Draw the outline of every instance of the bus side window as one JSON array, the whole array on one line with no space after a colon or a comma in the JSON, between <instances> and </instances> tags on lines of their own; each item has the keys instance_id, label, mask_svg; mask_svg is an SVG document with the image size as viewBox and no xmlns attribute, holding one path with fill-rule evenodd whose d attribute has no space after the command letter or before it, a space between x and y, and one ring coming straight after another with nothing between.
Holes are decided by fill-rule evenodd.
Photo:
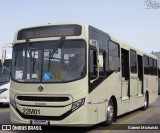
<instances>
[{"instance_id":1,"label":"bus side window","mask_svg":"<svg viewBox=\"0 0 160 133\"><path fill-rule=\"evenodd\" d=\"M150 75L154 75L154 63L152 58L149 58L149 69Z\"/></svg>"},{"instance_id":2,"label":"bus side window","mask_svg":"<svg viewBox=\"0 0 160 133\"><path fill-rule=\"evenodd\" d=\"M130 52L130 65L131 73L132 73L136 74L137 72L137 55L136 51L131 49Z\"/></svg>"},{"instance_id":3,"label":"bus side window","mask_svg":"<svg viewBox=\"0 0 160 133\"><path fill-rule=\"evenodd\" d=\"M149 59L145 54L143 57L144 70L144 74L149 75Z\"/></svg>"},{"instance_id":4,"label":"bus side window","mask_svg":"<svg viewBox=\"0 0 160 133\"><path fill-rule=\"evenodd\" d=\"M129 51L122 48L121 49L121 57L122 71L122 77L126 78L125 79L125 80L129 80L130 75L129 70Z\"/></svg>"},{"instance_id":5,"label":"bus side window","mask_svg":"<svg viewBox=\"0 0 160 133\"><path fill-rule=\"evenodd\" d=\"M120 64L119 49L119 45L116 43L112 41L109 41L109 70L112 71L120 71Z\"/></svg>"},{"instance_id":6,"label":"bus side window","mask_svg":"<svg viewBox=\"0 0 160 133\"><path fill-rule=\"evenodd\" d=\"M157 76L157 62L154 58L154 75ZM160 71L158 67L158 77L160 77Z\"/></svg>"}]
</instances>

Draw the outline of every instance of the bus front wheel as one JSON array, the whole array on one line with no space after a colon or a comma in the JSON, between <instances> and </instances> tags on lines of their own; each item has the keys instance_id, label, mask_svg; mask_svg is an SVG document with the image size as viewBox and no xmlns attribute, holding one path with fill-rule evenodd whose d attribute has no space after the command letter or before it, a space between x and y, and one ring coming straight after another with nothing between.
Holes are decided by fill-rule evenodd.
<instances>
[{"instance_id":1,"label":"bus front wheel","mask_svg":"<svg viewBox=\"0 0 160 133\"><path fill-rule=\"evenodd\" d=\"M108 104L107 111L107 115L106 122L104 122L108 125L111 125L114 119L115 113L113 100L110 100Z\"/></svg>"}]
</instances>

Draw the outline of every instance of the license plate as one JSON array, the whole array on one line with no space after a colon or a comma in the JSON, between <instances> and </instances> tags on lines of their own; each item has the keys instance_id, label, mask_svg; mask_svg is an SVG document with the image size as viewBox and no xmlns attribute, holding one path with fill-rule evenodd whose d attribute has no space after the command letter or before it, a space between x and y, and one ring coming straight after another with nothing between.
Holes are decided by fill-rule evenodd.
<instances>
[{"instance_id":1,"label":"license plate","mask_svg":"<svg viewBox=\"0 0 160 133\"><path fill-rule=\"evenodd\" d=\"M33 109L29 108L23 108L23 114L28 115L40 115L40 109L35 109L31 108Z\"/></svg>"},{"instance_id":2,"label":"license plate","mask_svg":"<svg viewBox=\"0 0 160 133\"><path fill-rule=\"evenodd\" d=\"M44 120L32 120L32 124L35 125L48 125L49 122Z\"/></svg>"}]
</instances>

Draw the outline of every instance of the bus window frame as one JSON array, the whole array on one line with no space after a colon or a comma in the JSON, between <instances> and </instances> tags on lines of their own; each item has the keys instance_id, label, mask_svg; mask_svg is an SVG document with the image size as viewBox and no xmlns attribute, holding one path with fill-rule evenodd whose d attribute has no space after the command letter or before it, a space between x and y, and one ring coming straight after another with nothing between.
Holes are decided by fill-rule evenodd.
<instances>
[{"instance_id":1,"label":"bus window frame","mask_svg":"<svg viewBox=\"0 0 160 133\"><path fill-rule=\"evenodd\" d=\"M130 72L133 74L137 74L137 69L138 71L137 64L138 64L137 59L137 54L136 50L130 49ZM135 57L135 61L134 61L135 65L133 67L137 68L134 70L136 71L132 71L131 66L132 68L131 63L131 59L133 59L132 57L134 56L131 56L131 52L134 52L135 56L134 54ZM133 61L133 60L132 60L132 61Z\"/></svg>"},{"instance_id":2,"label":"bus window frame","mask_svg":"<svg viewBox=\"0 0 160 133\"><path fill-rule=\"evenodd\" d=\"M108 41L108 67L109 71L113 71L120 72L121 68L120 57L120 47L119 43L116 42L110 39ZM110 51L109 46L111 41L112 42L116 45L118 46L118 52L119 64L119 68L117 69L111 70L109 64Z\"/></svg>"}]
</instances>

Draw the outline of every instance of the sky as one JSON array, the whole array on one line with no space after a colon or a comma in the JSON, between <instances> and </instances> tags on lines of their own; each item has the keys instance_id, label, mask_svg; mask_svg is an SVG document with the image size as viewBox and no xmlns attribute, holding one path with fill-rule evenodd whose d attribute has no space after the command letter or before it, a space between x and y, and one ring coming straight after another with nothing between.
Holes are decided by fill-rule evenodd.
<instances>
[{"instance_id":1,"label":"sky","mask_svg":"<svg viewBox=\"0 0 160 133\"><path fill-rule=\"evenodd\" d=\"M156 52L160 50L160 7L156 9L152 8L146 10L146 1L153 1L151 0L0 0L0 55L1 53L1 48L3 44L9 43L13 42L14 34L16 31L22 28L50 23L78 23L89 24L114 36L134 47L149 53L152 51ZM160 6L160 0L153 0L156 1Z\"/></svg>"}]
</instances>

